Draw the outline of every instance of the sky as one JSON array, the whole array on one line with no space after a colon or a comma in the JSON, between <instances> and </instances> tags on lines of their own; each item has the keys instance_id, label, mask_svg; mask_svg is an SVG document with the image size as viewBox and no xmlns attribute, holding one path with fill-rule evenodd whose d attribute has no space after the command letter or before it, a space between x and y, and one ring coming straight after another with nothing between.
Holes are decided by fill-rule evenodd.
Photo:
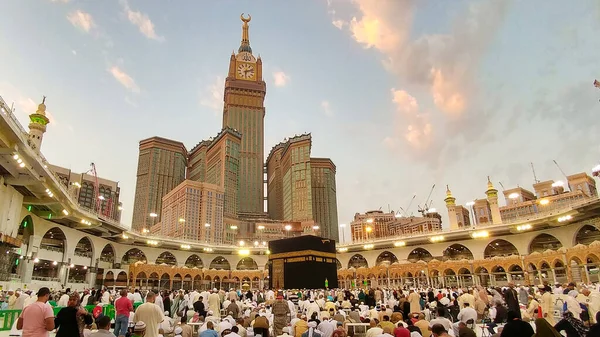
<instances>
[{"instance_id":1,"label":"sky","mask_svg":"<svg viewBox=\"0 0 600 337\"><path fill-rule=\"evenodd\" d=\"M565 180L552 160L556 160L567 175L590 170L600 160L600 134L597 121L600 111L600 91L592 85L600 73L600 2L593 0L567 2L556 0L289 0L285 1L97 0L1 0L0 41L3 50L0 65L0 95L10 104L15 103L15 114L24 126L45 94L50 121L41 151L51 163L84 173L94 161L99 176L119 182L124 208L122 222L130 226L134 196L139 140L156 135L184 142L188 150L201 140L216 135L222 126L223 85L231 52L239 47L241 36L240 13L251 14L250 41L254 54L262 57L267 88L265 127L265 153L284 138L311 131L313 157L331 157L337 167L338 222L349 223L357 212L406 208L414 194L416 199L408 213L415 213L435 183L431 205L443 214L444 228L449 227L443 200L447 184L460 204L484 196L488 175L496 186L531 188L534 181L531 162L539 180Z\"/></svg>"}]
</instances>

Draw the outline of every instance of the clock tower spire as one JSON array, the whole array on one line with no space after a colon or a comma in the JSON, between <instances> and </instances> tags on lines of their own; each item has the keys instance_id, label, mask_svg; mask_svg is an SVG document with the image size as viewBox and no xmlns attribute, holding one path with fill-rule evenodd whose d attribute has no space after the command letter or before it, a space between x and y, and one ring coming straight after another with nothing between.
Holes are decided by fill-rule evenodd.
<instances>
[{"instance_id":1,"label":"clock tower spire","mask_svg":"<svg viewBox=\"0 0 600 337\"><path fill-rule=\"evenodd\" d=\"M265 113L264 100L266 93L266 85L262 77L262 60L253 56L249 41L249 24L251 16L245 17L243 13L240 18L242 22L242 41L237 53L230 56L228 74L225 83L224 93L223 128L229 127L238 131L242 137L240 147L238 198L239 202L238 214L243 215L248 214L253 215L264 214L264 118Z\"/></svg>"},{"instance_id":2,"label":"clock tower spire","mask_svg":"<svg viewBox=\"0 0 600 337\"><path fill-rule=\"evenodd\" d=\"M251 20L251 15L248 15L248 19L244 18L244 14L242 13L240 17L241 21L243 22L242 29L242 39L241 44L238 50L239 53L243 52L247 52L252 53L252 50L250 46L249 39L249 26L248 24Z\"/></svg>"}]
</instances>

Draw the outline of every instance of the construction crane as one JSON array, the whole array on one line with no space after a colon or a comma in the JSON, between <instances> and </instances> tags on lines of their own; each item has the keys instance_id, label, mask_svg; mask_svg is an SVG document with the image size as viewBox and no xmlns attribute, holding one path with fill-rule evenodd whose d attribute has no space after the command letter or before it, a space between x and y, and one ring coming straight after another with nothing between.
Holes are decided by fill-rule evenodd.
<instances>
[{"instance_id":1,"label":"construction crane","mask_svg":"<svg viewBox=\"0 0 600 337\"><path fill-rule=\"evenodd\" d=\"M91 174L94 178L94 203L93 207L94 211L101 215L108 217L110 216L111 209L112 203L112 198L107 199L107 207L103 211L102 207L102 203L105 199L103 195L100 195L99 190L99 182L96 168L95 163L92 162L90 165L92 167L84 174Z\"/></svg>"},{"instance_id":2,"label":"construction crane","mask_svg":"<svg viewBox=\"0 0 600 337\"><path fill-rule=\"evenodd\" d=\"M409 210L412 204L416 197L416 193L412 198L405 210L403 207L399 207L399 211L400 210L403 212L404 216L409 217L409 215L407 211ZM401 213L399 212L398 212L399 214Z\"/></svg>"},{"instance_id":3,"label":"construction crane","mask_svg":"<svg viewBox=\"0 0 600 337\"><path fill-rule=\"evenodd\" d=\"M570 191L571 189L569 182L568 177L565 173L561 168L557 162L556 160L553 160L554 163L565 178L566 180L567 185L569 189Z\"/></svg>"},{"instance_id":4,"label":"construction crane","mask_svg":"<svg viewBox=\"0 0 600 337\"><path fill-rule=\"evenodd\" d=\"M501 184L503 183L499 181L499 185L500 185L503 191L505 191L506 190L503 184Z\"/></svg>"},{"instance_id":5,"label":"construction crane","mask_svg":"<svg viewBox=\"0 0 600 337\"><path fill-rule=\"evenodd\" d=\"M418 205L418 211L424 216L426 215L429 210L429 208L430 204L429 204L432 193L435 187L435 185L434 183L423 206Z\"/></svg>"},{"instance_id":6,"label":"construction crane","mask_svg":"<svg viewBox=\"0 0 600 337\"><path fill-rule=\"evenodd\" d=\"M532 161L530 164L531 166L534 178L534 183L536 184L540 182L537 178L533 163Z\"/></svg>"}]
</instances>

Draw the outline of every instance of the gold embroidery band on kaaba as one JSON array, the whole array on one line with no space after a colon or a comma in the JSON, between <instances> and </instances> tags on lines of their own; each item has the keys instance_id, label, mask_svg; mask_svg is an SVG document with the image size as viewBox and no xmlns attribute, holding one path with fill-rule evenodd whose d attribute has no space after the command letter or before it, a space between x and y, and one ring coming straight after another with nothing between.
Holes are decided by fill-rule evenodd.
<instances>
[{"instance_id":1,"label":"gold embroidery band on kaaba","mask_svg":"<svg viewBox=\"0 0 600 337\"><path fill-rule=\"evenodd\" d=\"M306 257L310 256L335 259L336 258L336 254L334 253L330 253L313 250L301 250L303 251L290 252L274 254L271 254L269 257L270 260L277 259L285 258Z\"/></svg>"}]
</instances>

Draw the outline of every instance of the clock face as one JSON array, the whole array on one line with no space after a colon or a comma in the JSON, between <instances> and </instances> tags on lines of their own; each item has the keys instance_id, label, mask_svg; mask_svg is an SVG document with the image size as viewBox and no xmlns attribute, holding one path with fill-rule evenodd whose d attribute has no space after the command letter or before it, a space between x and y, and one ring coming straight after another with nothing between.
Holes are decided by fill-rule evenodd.
<instances>
[{"instance_id":1,"label":"clock face","mask_svg":"<svg viewBox=\"0 0 600 337\"><path fill-rule=\"evenodd\" d=\"M250 79L254 78L255 72L254 66L252 64L242 63L237 66L237 74L239 78L246 79Z\"/></svg>"}]
</instances>

